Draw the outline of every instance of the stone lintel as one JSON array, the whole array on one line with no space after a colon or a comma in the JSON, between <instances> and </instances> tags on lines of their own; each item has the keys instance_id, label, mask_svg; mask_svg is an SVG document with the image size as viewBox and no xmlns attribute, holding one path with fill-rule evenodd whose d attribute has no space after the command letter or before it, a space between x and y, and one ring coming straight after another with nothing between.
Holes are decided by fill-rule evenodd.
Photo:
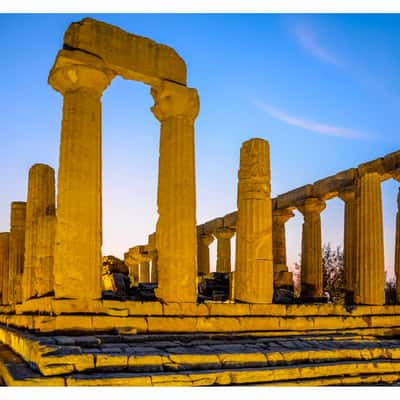
<instances>
[{"instance_id":1,"label":"stone lintel","mask_svg":"<svg viewBox=\"0 0 400 400\"><path fill-rule=\"evenodd\" d=\"M204 233L207 234L213 234L218 228L222 228L224 225L224 218L220 217L219 217L205 223L204 226Z\"/></svg>"},{"instance_id":2,"label":"stone lintel","mask_svg":"<svg viewBox=\"0 0 400 400\"><path fill-rule=\"evenodd\" d=\"M227 214L223 217L223 225L224 227L228 227L234 229L236 228L237 218L237 211Z\"/></svg>"},{"instance_id":3,"label":"stone lintel","mask_svg":"<svg viewBox=\"0 0 400 400\"><path fill-rule=\"evenodd\" d=\"M400 150L396 151L388 154L383 157L383 160L386 171L400 170Z\"/></svg>"},{"instance_id":4,"label":"stone lintel","mask_svg":"<svg viewBox=\"0 0 400 400\"><path fill-rule=\"evenodd\" d=\"M89 18L85 18L78 22L72 23L65 32L64 39L64 48L74 51L79 50L96 56L104 62L108 67L126 79L135 79L151 85L156 80L169 80L186 86L186 64L173 48L157 43L150 39L129 33L115 26Z\"/></svg>"},{"instance_id":5,"label":"stone lintel","mask_svg":"<svg viewBox=\"0 0 400 400\"><path fill-rule=\"evenodd\" d=\"M200 224L202 225L199 225L196 227L197 231L197 236L201 236L201 235L205 234L204 231L204 224Z\"/></svg>"},{"instance_id":6,"label":"stone lintel","mask_svg":"<svg viewBox=\"0 0 400 400\"><path fill-rule=\"evenodd\" d=\"M307 197L313 197L313 185L310 184L303 186L286 193L282 194L277 197L277 208L283 208L294 207L303 203Z\"/></svg>"},{"instance_id":7,"label":"stone lintel","mask_svg":"<svg viewBox=\"0 0 400 400\"><path fill-rule=\"evenodd\" d=\"M358 172L360 176L370 173L374 173L375 172L381 175L384 175L386 171L385 172L384 160L383 158L379 158L365 163L360 164L358 167Z\"/></svg>"}]
</instances>

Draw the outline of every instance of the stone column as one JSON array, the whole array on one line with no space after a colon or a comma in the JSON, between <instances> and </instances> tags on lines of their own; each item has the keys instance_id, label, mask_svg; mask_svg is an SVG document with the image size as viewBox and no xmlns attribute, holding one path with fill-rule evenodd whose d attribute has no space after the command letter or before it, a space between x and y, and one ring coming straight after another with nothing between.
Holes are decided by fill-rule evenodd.
<instances>
[{"instance_id":1,"label":"stone column","mask_svg":"<svg viewBox=\"0 0 400 400\"><path fill-rule=\"evenodd\" d=\"M322 253L321 230L321 223L320 214L326 207L325 202L317 198L307 198L302 206L298 207L299 211L303 214L304 220L302 234L301 276L301 295L304 297L322 297L323 293L323 276Z\"/></svg>"},{"instance_id":2,"label":"stone column","mask_svg":"<svg viewBox=\"0 0 400 400\"><path fill-rule=\"evenodd\" d=\"M0 304L4 305L8 303L8 296L9 274L9 232L1 232L0 235L0 295Z\"/></svg>"},{"instance_id":3,"label":"stone column","mask_svg":"<svg viewBox=\"0 0 400 400\"><path fill-rule=\"evenodd\" d=\"M24 255L25 233L26 203L24 202L11 202L11 215L9 243L9 275L8 298L8 302L11 304L22 303L22 277L24 266Z\"/></svg>"},{"instance_id":4,"label":"stone column","mask_svg":"<svg viewBox=\"0 0 400 400\"><path fill-rule=\"evenodd\" d=\"M288 271L287 265L286 250L286 240L285 223L295 214L289 209L277 209L272 212L273 228L272 232L273 244L273 249L274 271L276 273L283 271Z\"/></svg>"},{"instance_id":5,"label":"stone column","mask_svg":"<svg viewBox=\"0 0 400 400\"><path fill-rule=\"evenodd\" d=\"M396 286L396 290L397 302L400 303L400 188L399 188L397 200L397 205L398 207L396 217L396 223L395 246L395 260L394 267L395 265Z\"/></svg>"},{"instance_id":6,"label":"stone column","mask_svg":"<svg viewBox=\"0 0 400 400\"><path fill-rule=\"evenodd\" d=\"M236 232L236 259L234 296L236 300L252 303L272 303L273 297L273 261L272 238L272 205L270 195L270 168L269 145L267 141L260 139L252 139L243 143L240 152L240 167L238 175L238 206Z\"/></svg>"},{"instance_id":7,"label":"stone column","mask_svg":"<svg viewBox=\"0 0 400 400\"><path fill-rule=\"evenodd\" d=\"M150 262L148 261L142 261L140 264L140 269L139 282L142 283L149 283L150 281Z\"/></svg>"},{"instance_id":8,"label":"stone column","mask_svg":"<svg viewBox=\"0 0 400 400\"><path fill-rule=\"evenodd\" d=\"M344 249L343 253L344 263L344 276L346 292L352 297L353 297L356 284L356 271L357 249L358 243L357 236L357 202L355 190L347 190L347 191L340 193L339 196L345 203L344 216Z\"/></svg>"},{"instance_id":9,"label":"stone column","mask_svg":"<svg viewBox=\"0 0 400 400\"><path fill-rule=\"evenodd\" d=\"M399 190L397 194L397 203L396 226L396 233L395 244L394 265L394 271L396 278L396 291L397 303L400 303L400 187ZM399 179L397 180L400 180L400 176L399 174Z\"/></svg>"},{"instance_id":10,"label":"stone column","mask_svg":"<svg viewBox=\"0 0 400 400\"><path fill-rule=\"evenodd\" d=\"M210 274L210 255L209 248L210 244L214 241L214 237L210 234L202 234L198 236L198 274Z\"/></svg>"},{"instance_id":11,"label":"stone column","mask_svg":"<svg viewBox=\"0 0 400 400\"><path fill-rule=\"evenodd\" d=\"M359 205L357 213L357 235L359 242L357 249L357 278L355 296L355 304L377 305L381 305L385 303L385 286L384 263L383 231L382 212L381 189L381 181L380 174L376 172L370 172L362 173L359 168L360 175L357 182L357 196L359 200Z\"/></svg>"},{"instance_id":12,"label":"stone column","mask_svg":"<svg viewBox=\"0 0 400 400\"><path fill-rule=\"evenodd\" d=\"M214 233L214 235L217 239L217 255L216 268L216 272L231 272L231 239L235 233L234 229L226 228L218 228Z\"/></svg>"},{"instance_id":13,"label":"stone column","mask_svg":"<svg viewBox=\"0 0 400 400\"><path fill-rule=\"evenodd\" d=\"M101 297L102 286L101 279L102 211L102 176L101 163L102 159L101 142L101 96L113 77L111 73L82 65L68 65L52 70L48 82L64 96L58 180L56 238L54 256L54 277L55 297L63 298L97 299Z\"/></svg>"},{"instance_id":14,"label":"stone column","mask_svg":"<svg viewBox=\"0 0 400 400\"><path fill-rule=\"evenodd\" d=\"M125 252L127 253L124 253L124 263L128 266L130 279L131 282L131 286L134 286L138 284L139 280L139 263L130 256L129 252Z\"/></svg>"},{"instance_id":15,"label":"stone column","mask_svg":"<svg viewBox=\"0 0 400 400\"><path fill-rule=\"evenodd\" d=\"M163 81L161 86L152 88L151 93L155 102L152 111L157 119L161 122L158 186L158 211L159 215L156 230L158 257L158 288L156 292L156 296L167 302L197 302L197 289L196 285L197 269L196 209L195 178L194 122L199 110L199 102L197 91L168 81ZM175 288L179 281L179 291Z\"/></svg>"},{"instance_id":16,"label":"stone column","mask_svg":"<svg viewBox=\"0 0 400 400\"><path fill-rule=\"evenodd\" d=\"M22 280L22 295L24 301L35 296L40 296L53 290L53 286L49 285L53 282L53 254L55 227L55 184L54 171L50 166L43 164L36 164L31 167L29 172L26 214L25 247L24 270Z\"/></svg>"}]
</instances>

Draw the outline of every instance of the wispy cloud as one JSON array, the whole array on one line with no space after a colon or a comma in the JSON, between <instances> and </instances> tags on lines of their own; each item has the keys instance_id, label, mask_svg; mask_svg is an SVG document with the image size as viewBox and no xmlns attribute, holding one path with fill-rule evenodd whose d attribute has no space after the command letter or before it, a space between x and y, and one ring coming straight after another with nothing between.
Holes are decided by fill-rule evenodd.
<instances>
[{"instance_id":1,"label":"wispy cloud","mask_svg":"<svg viewBox=\"0 0 400 400\"><path fill-rule=\"evenodd\" d=\"M300 45L308 52L314 57L323 62L334 65L338 67L344 67L345 63L341 60L332 52L319 43L318 39L316 35L313 31L310 26L303 23L299 24L299 23L294 26L294 33L297 40Z\"/></svg>"},{"instance_id":2,"label":"wispy cloud","mask_svg":"<svg viewBox=\"0 0 400 400\"><path fill-rule=\"evenodd\" d=\"M283 122L321 135L339 137L354 139L367 139L369 136L359 131L347 128L339 127L315 121L307 120L291 115L284 111L258 101L254 101L254 104L261 110L265 112L275 119Z\"/></svg>"}]
</instances>

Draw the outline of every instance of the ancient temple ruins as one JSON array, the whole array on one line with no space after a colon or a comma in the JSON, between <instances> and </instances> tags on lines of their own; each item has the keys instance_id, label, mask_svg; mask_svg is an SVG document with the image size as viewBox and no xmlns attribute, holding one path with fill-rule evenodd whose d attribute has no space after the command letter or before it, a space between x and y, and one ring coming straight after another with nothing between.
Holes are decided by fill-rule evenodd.
<instances>
[{"instance_id":1,"label":"ancient temple ruins","mask_svg":"<svg viewBox=\"0 0 400 400\"><path fill-rule=\"evenodd\" d=\"M260 138L248 139L241 146L237 191L237 210L199 225L196 220L196 197L194 129L200 103L197 89L186 87L186 64L172 48L92 19L70 24L49 75L49 83L63 98L58 175L49 165L35 164L29 169L26 201L13 201L10 208L10 231L0 233L0 377L6 385L147 385L312 384L316 385L400 381L400 342L393 339L400 331L400 305L385 305L385 288L381 183L388 179L400 180L400 150L271 198L270 149L267 141ZM134 245L126 251L124 260L102 255L102 167L101 96L116 76L147 83L154 101L151 111L160 124L157 209L158 220L153 232L148 232L148 243ZM346 304L327 303L323 295L323 277L320 215L334 196L344 201L344 260ZM293 292L293 278L287 267L285 226L296 208L303 216L301 271L301 295L289 304L282 304L275 296L279 290ZM397 298L400 302L400 214L399 210L396 217L395 270L397 278ZM216 273L211 273L209 246L215 239L217 243ZM236 264L232 264L231 241L236 237ZM210 299L202 290L214 284Z\"/></svg>"}]
</instances>

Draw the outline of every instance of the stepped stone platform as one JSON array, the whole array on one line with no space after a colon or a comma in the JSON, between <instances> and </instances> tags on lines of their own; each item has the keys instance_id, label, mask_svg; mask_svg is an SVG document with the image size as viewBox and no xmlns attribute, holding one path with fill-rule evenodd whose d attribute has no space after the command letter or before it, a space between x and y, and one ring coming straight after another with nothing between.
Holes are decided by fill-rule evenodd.
<instances>
[{"instance_id":1,"label":"stepped stone platform","mask_svg":"<svg viewBox=\"0 0 400 400\"><path fill-rule=\"evenodd\" d=\"M271 336L259 333L235 334L208 333L186 334L140 334L130 335L114 333L95 333L89 334L80 332L40 334L0 325L0 377L6 385L49 386L178 386L241 385L347 385L372 384L394 384L400 381L400 336L382 337L352 334L312 334L292 336Z\"/></svg>"}]
</instances>

